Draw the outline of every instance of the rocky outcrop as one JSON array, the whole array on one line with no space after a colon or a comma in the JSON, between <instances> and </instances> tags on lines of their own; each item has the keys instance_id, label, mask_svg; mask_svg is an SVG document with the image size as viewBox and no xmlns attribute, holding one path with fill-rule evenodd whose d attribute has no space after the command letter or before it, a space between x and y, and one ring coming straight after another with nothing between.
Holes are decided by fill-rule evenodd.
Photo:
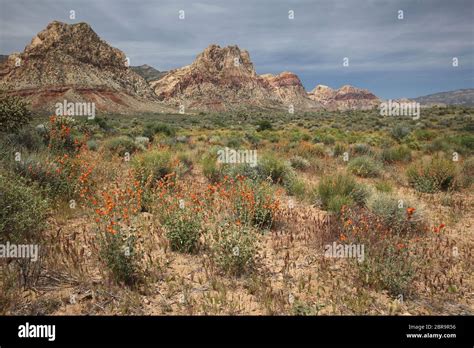
<instances>
[{"instance_id":1,"label":"rocky outcrop","mask_svg":"<svg viewBox=\"0 0 474 348\"><path fill-rule=\"evenodd\" d=\"M313 108L319 108L322 106L319 102L311 100L308 96L299 78L296 74L289 72L283 72L277 75L265 74L260 76L267 81L271 87L273 92L280 100L284 104L288 106L292 105L298 108L308 109Z\"/></svg>"},{"instance_id":2,"label":"rocky outcrop","mask_svg":"<svg viewBox=\"0 0 474 348\"><path fill-rule=\"evenodd\" d=\"M354 87L349 85L345 85L339 89L333 89L324 85L319 85L308 93L309 98L320 103L326 108L330 110L338 110L342 111L347 110L369 110L378 107L380 103L380 99L368 90Z\"/></svg>"},{"instance_id":3,"label":"rocky outcrop","mask_svg":"<svg viewBox=\"0 0 474 348\"><path fill-rule=\"evenodd\" d=\"M143 78L134 72L127 66L125 53L108 45L105 41L101 40L87 23L70 24L54 21L48 25L45 29L36 35L22 53L12 54L0 66L0 76L2 84L10 94L22 95L28 98L32 103L33 107L50 109L52 103L69 98L73 101L86 101L98 103L97 108L104 111L120 111L128 108L137 110L146 109L147 103L155 99L154 93Z\"/></svg>"},{"instance_id":4,"label":"rocky outcrop","mask_svg":"<svg viewBox=\"0 0 474 348\"><path fill-rule=\"evenodd\" d=\"M279 97L273 93L273 89L267 80L257 75L248 52L236 46L221 47L217 45L211 45L195 58L193 64L171 71L159 80L150 82L152 87L160 100L190 108L213 110L223 110L235 108L252 106L257 107L283 107Z\"/></svg>"},{"instance_id":5,"label":"rocky outcrop","mask_svg":"<svg viewBox=\"0 0 474 348\"><path fill-rule=\"evenodd\" d=\"M161 78L167 74L167 71L160 71L146 64L138 66L132 66L131 69L146 80L147 81L153 81L161 79Z\"/></svg>"}]
</instances>

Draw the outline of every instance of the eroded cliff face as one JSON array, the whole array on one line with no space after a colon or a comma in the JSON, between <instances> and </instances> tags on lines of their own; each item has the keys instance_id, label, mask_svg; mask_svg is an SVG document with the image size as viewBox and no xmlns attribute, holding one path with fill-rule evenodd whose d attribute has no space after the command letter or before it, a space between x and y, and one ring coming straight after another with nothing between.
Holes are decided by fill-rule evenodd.
<instances>
[{"instance_id":1,"label":"eroded cliff face","mask_svg":"<svg viewBox=\"0 0 474 348\"><path fill-rule=\"evenodd\" d=\"M36 35L22 53L12 54L0 65L0 76L3 87L10 93L20 95L28 98L34 107L43 108L50 108L52 103L66 99L73 101L85 100L97 103L99 109L116 111L128 108L139 109L156 98L146 81L127 66L125 53L108 45L105 41L101 40L87 23L70 24L54 21L48 25L45 29Z\"/></svg>"},{"instance_id":2,"label":"eroded cliff face","mask_svg":"<svg viewBox=\"0 0 474 348\"><path fill-rule=\"evenodd\" d=\"M308 93L309 98L316 101L329 110L367 110L375 108L380 104L380 99L368 90L354 87L349 85L345 85L339 89L333 89L324 85L317 85L312 91Z\"/></svg>"}]
</instances>

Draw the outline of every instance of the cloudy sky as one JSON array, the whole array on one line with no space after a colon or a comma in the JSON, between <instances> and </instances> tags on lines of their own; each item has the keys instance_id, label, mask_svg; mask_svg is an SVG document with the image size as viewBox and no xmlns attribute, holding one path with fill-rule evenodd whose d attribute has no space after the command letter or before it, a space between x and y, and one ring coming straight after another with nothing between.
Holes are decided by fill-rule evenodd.
<instances>
[{"instance_id":1,"label":"cloudy sky","mask_svg":"<svg viewBox=\"0 0 474 348\"><path fill-rule=\"evenodd\" d=\"M474 0L303 0L299 1L267 0L202 0L186 1L140 0L0 0L0 54L22 51L36 33L42 30L52 19L69 23L86 22L107 42L125 52L133 65L149 64L160 70L166 70L190 64L198 53L213 42L222 46L237 44L240 48L248 50L258 74L291 71L299 75L307 91L320 83L336 88L348 84L369 89L382 98L413 97L448 90L474 87ZM349 57L349 67L343 67L343 57ZM453 56L458 58L459 67L453 67ZM76 19L69 19L71 9L75 11ZM404 19L398 19L398 10L403 10ZM184 10L185 20L179 18L179 10ZM294 19L289 19L289 10L294 11Z\"/></svg>"}]
</instances>

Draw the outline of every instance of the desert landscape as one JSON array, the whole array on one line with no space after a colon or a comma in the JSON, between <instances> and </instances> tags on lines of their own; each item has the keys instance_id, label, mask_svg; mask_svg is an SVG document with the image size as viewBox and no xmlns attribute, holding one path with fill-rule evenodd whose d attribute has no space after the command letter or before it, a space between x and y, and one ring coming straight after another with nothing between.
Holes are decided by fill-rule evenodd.
<instances>
[{"instance_id":1,"label":"desert landscape","mask_svg":"<svg viewBox=\"0 0 474 348\"><path fill-rule=\"evenodd\" d=\"M236 45L221 46L210 41L189 65L161 72L149 65L131 66L125 53L103 40L90 24L82 22L70 24L55 20L48 23L21 52L2 56L0 67L0 315L472 315L474 311L473 273L474 179L474 89L463 89L419 98L386 100L362 86L316 84L308 91L294 72L258 74L250 51Z\"/></svg>"}]
</instances>

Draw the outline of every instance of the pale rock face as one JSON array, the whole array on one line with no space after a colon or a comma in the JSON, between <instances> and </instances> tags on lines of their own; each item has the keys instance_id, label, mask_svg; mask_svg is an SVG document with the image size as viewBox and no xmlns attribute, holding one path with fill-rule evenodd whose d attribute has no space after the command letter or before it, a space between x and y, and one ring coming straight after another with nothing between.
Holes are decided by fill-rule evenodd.
<instances>
[{"instance_id":1,"label":"pale rock face","mask_svg":"<svg viewBox=\"0 0 474 348\"><path fill-rule=\"evenodd\" d=\"M150 81L151 85L159 99L175 105L183 105L189 108L213 110L224 110L241 106L270 106L279 102L278 98L273 94L267 81L259 77L256 73L247 51L241 50L236 46L221 47L217 45L211 45L198 55L192 64L178 69L172 70L162 78L156 81Z\"/></svg>"},{"instance_id":2,"label":"pale rock face","mask_svg":"<svg viewBox=\"0 0 474 348\"><path fill-rule=\"evenodd\" d=\"M125 65L126 57L123 52L103 42L87 23L69 24L53 21L44 30L37 34L23 52L8 59L0 65L0 75L1 81L9 93L23 96L29 99L34 107L50 109L52 104L56 101L61 101L68 98L72 101L82 100L96 102L99 109L118 111L129 107L134 108L139 107L142 103L138 99L153 100L155 97L145 80ZM17 57L21 59L20 66L16 66Z\"/></svg>"},{"instance_id":3,"label":"pale rock face","mask_svg":"<svg viewBox=\"0 0 474 348\"><path fill-rule=\"evenodd\" d=\"M273 90L273 93L277 95L281 102L288 106L288 105L292 105L298 108L309 109L318 109L322 107L319 102L311 100L308 96L299 78L296 74L289 72L283 72L277 75L268 74L260 75L260 77L267 81Z\"/></svg>"},{"instance_id":4,"label":"pale rock face","mask_svg":"<svg viewBox=\"0 0 474 348\"><path fill-rule=\"evenodd\" d=\"M308 93L309 98L319 102L326 108L330 110L369 110L378 107L380 103L380 99L367 90L354 87L349 85L345 85L340 88L335 90L323 85L319 85Z\"/></svg>"}]
</instances>

